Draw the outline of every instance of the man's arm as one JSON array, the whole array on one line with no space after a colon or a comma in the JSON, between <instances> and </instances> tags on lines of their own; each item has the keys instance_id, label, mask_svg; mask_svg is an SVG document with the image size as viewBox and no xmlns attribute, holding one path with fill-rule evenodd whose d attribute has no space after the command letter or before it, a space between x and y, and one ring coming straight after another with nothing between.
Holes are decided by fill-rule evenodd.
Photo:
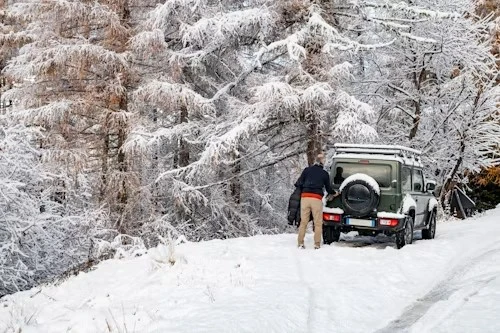
<instances>
[{"instance_id":1,"label":"man's arm","mask_svg":"<svg viewBox=\"0 0 500 333\"><path fill-rule=\"evenodd\" d=\"M327 175L325 184L325 188L328 193L329 193L326 198L327 201L332 201L332 200L340 195L340 192L336 192L338 191L332 189L329 176Z\"/></svg>"},{"instance_id":2,"label":"man's arm","mask_svg":"<svg viewBox=\"0 0 500 333\"><path fill-rule=\"evenodd\" d=\"M305 177L305 173L306 169L304 169L301 174L299 178L295 184L295 186L301 189L302 189L304 183Z\"/></svg>"},{"instance_id":3,"label":"man's arm","mask_svg":"<svg viewBox=\"0 0 500 333\"><path fill-rule=\"evenodd\" d=\"M324 186L328 194L335 194L337 193L331 186L330 178L327 171L324 171Z\"/></svg>"},{"instance_id":4,"label":"man's arm","mask_svg":"<svg viewBox=\"0 0 500 333\"><path fill-rule=\"evenodd\" d=\"M326 190L328 194L326 198L327 201L332 201L332 200L340 195L340 192L338 192L331 187L330 177L329 176L328 172L325 171L325 175L324 184Z\"/></svg>"}]
</instances>

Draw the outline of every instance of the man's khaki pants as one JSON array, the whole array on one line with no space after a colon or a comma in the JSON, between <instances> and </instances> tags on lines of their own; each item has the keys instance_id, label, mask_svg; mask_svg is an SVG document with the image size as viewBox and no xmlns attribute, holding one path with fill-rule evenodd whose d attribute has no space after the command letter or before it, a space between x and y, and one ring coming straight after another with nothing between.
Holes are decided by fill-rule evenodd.
<instances>
[{"instance_id":1,"label":"man's khaki pants","mask_svg":"<svg viewBox=\"0 0 500 333\"><path fill-rule=\"evenodd\" d=\"M311 212L312 212L314 224L314 242L316 247L320 246L322 234L323 214L323 204L322 200L314 198L302 197L300 205L301 215L298 237L298 246L303 245L307 226L309 222Z\"/></svg>"}]
</instances>

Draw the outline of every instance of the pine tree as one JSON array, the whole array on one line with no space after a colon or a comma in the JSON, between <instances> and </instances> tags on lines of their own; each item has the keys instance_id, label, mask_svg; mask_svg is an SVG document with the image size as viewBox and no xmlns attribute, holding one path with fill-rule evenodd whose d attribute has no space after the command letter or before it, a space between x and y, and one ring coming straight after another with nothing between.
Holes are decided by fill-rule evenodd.
<instances>
[{"instance_id":1,"label":"pine tree","mask_svg":"<svg viewBox=\"0 0 500 333\"><path fill-rule=\"evenodd\" d=\"M122 148L128 135L130 116L128 109L128 94L130 82L133 78L125 51L130 34L128 1L102 1L98 2L82 1L30 1L12 4L12 10L32 18L28 28L34 36L33 41L22 48L19 55L10 61L5 69L6 75L18 85L6 93L7 98L18 101L16 105L16 116L27 124L44 127L45 134L39 145L43 149L46 162L52 165L54 171L61 175L59 181L59 192L65 192L63 199L68 204L87 199L70 197L71 192L78 194L79 189L78 178L82 175L89 178L100 192L92 194L95 203L106 203L114 215L118 228L123 231L127 203L134 177L128 171L128 161Z\"/></svg>"},{"instance_id":2,"label":"pine tree","mask_svg":"<svg viewBox=\"0 0 500 333\"><path fill-rule=\"evenodd\" d=\"M272 219L275 223L264 222L266 226L277 226L279 213L269 210L269 197L278 196L282 199L285 188L279 187L271 194L262 193L262 189L269 181L278 182L286 176L290 185L297 170L293 158L306 153L307 163L312 164L315 155L334 140L373 139L377 136L373 127L374 113L370 106L358 100L345 88L352 76L353 65L337 59L340 54L350 54L359 49L374 49L390 43L360 43L338 32L330 4L307 1L254 1L243 4L238 1L223 1L223 8L208 1L168 1L153 11L142 32L132 39L132 48L143 71L142 82L136 94L138 107L145 116L127 145L131 151L147 152L151 173L143 176L143 183L151 185L154 179L169 185L152 185L151 193L168 193L163 204L153 199L150 206L158 213L168 212L162 220L182 226L178 221L187 221L196 230L208 228L208 237L221 233L228 235L248 234L252 230L259 230L259 225L254 222ZM175 198L176 208L170 209L168 197ZM285 200L280 200L278 209L284 211Z\"/></svg>"}]
</instances>

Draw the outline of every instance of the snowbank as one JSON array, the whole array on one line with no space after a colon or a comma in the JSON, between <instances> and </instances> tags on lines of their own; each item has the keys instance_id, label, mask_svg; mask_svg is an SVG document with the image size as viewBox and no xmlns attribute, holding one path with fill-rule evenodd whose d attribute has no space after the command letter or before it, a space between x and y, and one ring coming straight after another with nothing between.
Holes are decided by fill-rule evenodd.
<instances>
[{"instance_id":1,"label":"snowbank","mask_svg":"<svg viewBox=\"0 0 500 333\"><path fill-rule=\"evenodd\" d=\"M388 238L354 237L354 241L342 242L313 251L311 233L306 236L306 251L296 249L296 234L276 235L180 244L173 251L162 246L140 257L104 261L93 271L71 278L57 286L47 286L11 295L0 300L0 332L70 332L74 333L115 332L204 332L208 333L237 332L373 332L379 330L383 332L500 332L500 322L496 317L500 313L499 270L500 253L497 236L500 232L500 208L478 218L460 222L438 223L437 238L433 240L420 240L397 251Z\"/></svg>"}]
</instances>

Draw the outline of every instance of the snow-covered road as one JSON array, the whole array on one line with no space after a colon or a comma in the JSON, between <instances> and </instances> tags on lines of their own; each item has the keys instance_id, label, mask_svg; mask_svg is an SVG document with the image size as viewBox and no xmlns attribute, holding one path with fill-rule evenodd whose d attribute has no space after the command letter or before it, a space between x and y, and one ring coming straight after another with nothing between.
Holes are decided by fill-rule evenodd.
<instances>
[{"instance_id":1,"label":"snow-covered road","mask_svg":"<svg viewBox=\"0 0 500 333\"><path fill-rule=\"evenodd\" d=\"M142 257L102 262L96 270L70 279L58 286L38 288L0 299L0 332L11 332L20 327L23 333L38 332L253 332L500 332L500 212L498 208L480 217L461 222L439 223L436 240L418 240L412 245L396 250L391 242L366 243L367 238L359 238L313 250L311 233L306 240L307 250L295 249L296 236L292 234L181 244L176 249L176 264L160 263L166 260L165 248L154 249Z\"/></svg>"}]
</instances>

